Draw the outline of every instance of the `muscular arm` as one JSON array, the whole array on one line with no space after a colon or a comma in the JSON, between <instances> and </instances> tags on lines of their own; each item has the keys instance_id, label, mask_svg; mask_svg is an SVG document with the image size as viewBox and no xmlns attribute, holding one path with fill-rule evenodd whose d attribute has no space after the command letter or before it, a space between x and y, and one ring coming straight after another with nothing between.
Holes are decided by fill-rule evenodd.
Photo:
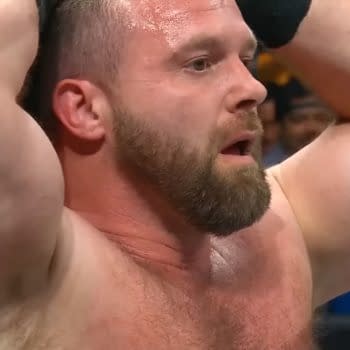
<instances>
[{"instance_id":1,"label":"muscular arm","mask_svg":"<svg viewBox=\"0 0 350 350\"><path fill-rule=\"evenodd\" d=\"M317 140L296 155L272 170L292 206L305 238L313 269L314 279L314 304L318 305L350 289L350 123L350 94L349 90L350 82L350 23L348 19L350 12L350 2L346 0L313 0L311 10L301 25L298 33L291 43L278 51L301 72L306 80L342 117L342 123L331 127Z\"/></svg>"},{"instance_id":2,"label":"muscular arm","mask_svg":"<svg viewBox=\"0 0 350 350\"><path fill-rule=\"evenodd\" d=\"M350 124L332 126L314 142L281 164L270 170L279 183L293 210L304 237L309 254L312 267L314 282L314 305L318 306L338 295L350 290L350 168L349 145Z\"/></svg>"},{"instance_id":3,"label":"muscular arm","mask_svg":"<svg viewBox=\"0 0 350 350\"><path fill-rule=\"evenodd\" d=\"M313 89L337 111L342 116L350 117L350 101L349 94L350 72L350 48L349 44L350 34L350 23L349 19L350 11L350 2L347 0L312 0L311 8L307 16L300 25L298 32L291 43L276 51L296 68L306 80Z\"/></svg>"},{"instance_id":4,"label":"muscular arm","mask_svg":"<svg viewBox=\"0 0 350 350\"><path fill-rule=\"evenodd\" d=\"M6 301L9 297L32 293L43 285L48 274L49 265L54 253L57 239L60 230L63 207L63 180L58 160L48 140L37 124L15 102L26 73L34 58L37 45L37 20L35 0L18 2L11 0L3 0L0 7L0 173L0 302Z\"/></svg>"}]
</instances>

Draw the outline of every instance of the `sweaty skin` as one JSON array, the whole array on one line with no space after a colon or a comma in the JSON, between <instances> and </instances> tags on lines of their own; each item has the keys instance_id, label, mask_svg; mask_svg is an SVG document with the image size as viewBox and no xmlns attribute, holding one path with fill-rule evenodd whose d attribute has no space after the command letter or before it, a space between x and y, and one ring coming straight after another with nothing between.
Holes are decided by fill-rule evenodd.
<instances>
[{"instance_id":1,"label":"sweaty skin","mask_svg":"<svg viewBox=\"0 0 350 350\"><path fill-rule=\"evenodd\" d=\"M0 272L1 283L0 306L0 350L36 350L194 349L247 350L308 349L312 348L311 325L313 307L346 287L322 289L316 277L321 265L317 264L317 247L306 233L315 232L310 221L303 227L301 199L308 195L318 204L315 172L325 171L324 183L333 184L333 175L327 168L323 156L325 142L330 156L339 145L345 145L348 126L335 126L303 153L279 168L268 171L267 178L272 194L270 205L261 219L247 228L223 237L215 237L191 225L144 176L135 160L135 143L121 143L120 128L126 116L133 117L135 123L142 121L143 129L136 129L141 140L146 130L152 130L155 137L166 134L168 140L181 139L184 145L202 160L216 152L212 166L218 177L228 183L251 179L238 170L249 168L253 183L263 187L258 177L256 159L218 154L223 141L253 130L258 138L260 130L255 113L256 107L265 99L265 90L251 75L245 64L255 55L252 34L244 22L234 1L173 0L168 2L146 1L125 3L131 15L127 40L120 62L119 82L114 96L107 96L105 92L88 81L69 79L60 82L54 91L53 108L62 125L56 155L44 133L14 102L21 84L4 73L1 122L7 129L0 129L1 154L0 158L1 180L1 219ZM0 30L0 45L8 47L13 56L0 56L1 73L14 68L25 74L34 56L36 41L23 50L29 57L25 63L13 60L18 45L26 41L4 36ZM8 6L0 7L0 27L4 17L24 35L35 33L36 21L24 21L32 16L34 7L17 9L13 1L8 0ZM339 232L350 224L346 222L349 202L345 201L336 218L345 226L335 226L330 214L320 211L327 219L329 232ZM284 181L294 186L292 176L309 179L303 197L292 197L293 187L281 187ZM336 185L336 195L323 195L323 201L337 208L339 193L345 193L341 183ZM191 164L172 181L180 184L193 174L195 163ZM144 156L144 172L166 163L152 163ZM306 165L302 170L295 165L299 156ZM138 154L150 146L146 142ZM251 210L248 206L242 215ZM237 177L228 176L232 171Z\"/></svg>"}]
</instances>

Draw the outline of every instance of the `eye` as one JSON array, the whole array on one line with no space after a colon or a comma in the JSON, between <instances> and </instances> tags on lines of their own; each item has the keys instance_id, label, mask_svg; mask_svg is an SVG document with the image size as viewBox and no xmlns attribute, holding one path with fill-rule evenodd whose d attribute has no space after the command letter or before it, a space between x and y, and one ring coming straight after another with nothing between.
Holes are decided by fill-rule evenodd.
<instances>
[{"instance_id":1,"label":"eye","mask_svg":"<svg viewBox=\"0 0 350 350\"><path fill-rule=\"evenodd\" d=\"M187 68L199 73L204 72L209 69L211 68L212 64L209 60L208 58L200 58L193 60L187 64Z\"/></svg>"}]
</instances>

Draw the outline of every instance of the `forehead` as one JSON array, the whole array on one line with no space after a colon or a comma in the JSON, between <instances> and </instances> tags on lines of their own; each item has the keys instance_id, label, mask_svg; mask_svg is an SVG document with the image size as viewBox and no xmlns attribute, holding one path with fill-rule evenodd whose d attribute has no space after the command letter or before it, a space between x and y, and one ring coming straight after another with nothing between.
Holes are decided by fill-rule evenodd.
<instances>
[{"instance_id":1,"label":"forehead","mask_svg":"<svg viewBox=\"0 0 350 350\"><path fill-rule=\"evenodd\" d=\"M153 14L154 18L162 18L171 17L179 15L188 14L192 12L208 11L226 7L237 8L235 0L165 0L161 1L157 0L121 0L125 5L134 11L138 15L142 17L146 14L146 17L151 14Z\"/></svg>"},{"instance_id":2,"label":"forehead","mask_svg":"<svg viewBox=\"0 0 350 350\"><path fill-rule=\"evenodd\" d=\"M248 37L252 42L253 35L243 21L235 0L140 0L120 0L128 14L129 21L128 26L130 30L161 36L165 39L170 46L174 46L182 40L189 38L199 30L216 34L222 34L223 31L231 31L237 36L242 35Z\"/></svg>"}]
</instances>

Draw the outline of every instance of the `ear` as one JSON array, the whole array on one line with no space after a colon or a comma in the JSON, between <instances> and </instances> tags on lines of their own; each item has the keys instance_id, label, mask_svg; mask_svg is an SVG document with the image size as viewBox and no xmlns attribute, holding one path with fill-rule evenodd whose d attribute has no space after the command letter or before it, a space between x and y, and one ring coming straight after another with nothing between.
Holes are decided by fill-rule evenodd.
<instances>
[{"instance_id":1,"label":"ear","mask_svg":"<svg viewBox=\"0 0 350 350\"><path fill-rule=\"evenodd\" d=\"M100 89L93 84L84 80L66 79L59 82L55 89L53 97L53 109L55 114L64 126L67 132L80 139L88 141L100 141L105 137L106 131L106 120L108 112L108 102L106 97Z\"/></svg>"}]
</instances>

